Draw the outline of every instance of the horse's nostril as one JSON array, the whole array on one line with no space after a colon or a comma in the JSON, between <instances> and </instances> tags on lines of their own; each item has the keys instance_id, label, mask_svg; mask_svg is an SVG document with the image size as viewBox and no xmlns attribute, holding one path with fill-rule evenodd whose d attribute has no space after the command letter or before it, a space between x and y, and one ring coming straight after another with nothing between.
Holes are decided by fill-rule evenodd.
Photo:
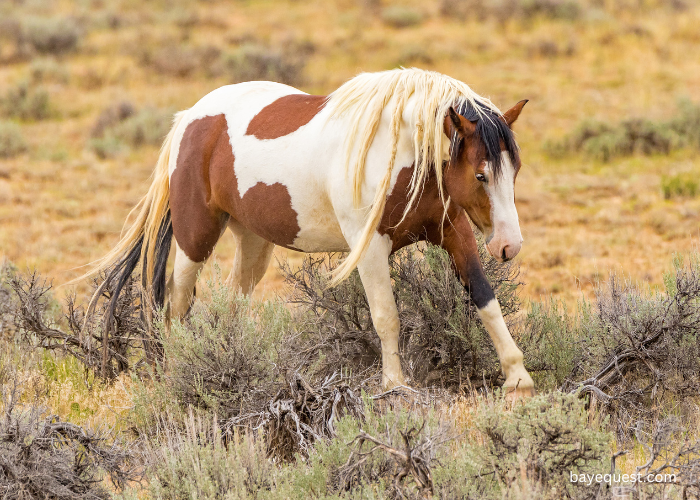
<instances>
[{"instance_id":1,"label":"horse's nostril","mask_svg":"<svg viewBox=\"0 0 700 500\"><path fill-rule=\"evenodd\" d=\"M504 261L508 260L507 253L506 251L507 247L505 247L502 249L502 253L501 257Z\"/></svg>"}]
</instances>

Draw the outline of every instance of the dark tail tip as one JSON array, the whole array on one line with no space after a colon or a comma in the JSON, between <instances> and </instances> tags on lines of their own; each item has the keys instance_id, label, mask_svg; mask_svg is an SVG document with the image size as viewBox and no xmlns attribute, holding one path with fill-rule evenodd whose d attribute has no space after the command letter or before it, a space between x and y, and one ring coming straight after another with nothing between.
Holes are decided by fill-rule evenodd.
<instances>
[{"instance_id":1,"label":"dark tail tip","mask_svg":"<svg viewBox=\"0 0 700 500\"><path fill-rule=\"evenodd\" d=\"M158 241L155 255L156 261L154 267L154 272L152 286L154 304L160 308L164 307L166 288L166 267L172 241L173 231L170 210L168 210L160 225L158 236Z\"/></svg>"}]
</instances>

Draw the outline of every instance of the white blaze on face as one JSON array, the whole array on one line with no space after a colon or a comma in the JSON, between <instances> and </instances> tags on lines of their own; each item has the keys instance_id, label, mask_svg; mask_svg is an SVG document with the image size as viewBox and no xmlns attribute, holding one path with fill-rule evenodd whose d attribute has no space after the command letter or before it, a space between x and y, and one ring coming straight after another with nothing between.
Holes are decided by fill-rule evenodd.
<instances>
[{"instance_id":1,"label":"white blaze on face","mask_svg":"<svg viewBox=\"0 0 700 500\"><path fill-rule=\"evenodd\" d=\"M487 249L496 260L510 259L516 256L520 250L523 241L520 229L517 211L515 206L514 193L515 169L507 152L502 152L502 170L498 182L494 180L489 163L486 168L486 174L489 179L486 188L491 204L491 218L493 230L492 237L487 243Z\"/></svg>"}]
</instances>

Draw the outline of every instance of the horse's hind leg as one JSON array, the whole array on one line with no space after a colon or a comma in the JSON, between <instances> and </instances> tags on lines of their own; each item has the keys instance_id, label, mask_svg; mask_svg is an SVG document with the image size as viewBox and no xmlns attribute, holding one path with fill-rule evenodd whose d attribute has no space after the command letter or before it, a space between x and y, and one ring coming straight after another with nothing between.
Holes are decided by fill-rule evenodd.
<instances>
[{"instance_id":1,"label":"horse's hind leg","mask_svg":"<svg viewBox=\"0 0 700 500\"><path fill-rule=\"evenodd\" d=\"M168 303L169 308L166 314L168 320L173 317L178 318L183 318L189 309L193 298L195 285L200 271L213 251L215 246L226 227L227 215L223 214L206 219L202 218L192 221L184 217L173 218L176 250L173 272L167 283Z\"/></svg>"},{"instance_id":2,"label":"horse's hind leg","mask_svg":"<svg viewBox=\"0 0 700 500\"><path fill-rule=\"evenodd\" d=\"M206 261L196 262L192 261L180 247L176 244L176 252L173 272L169 278L167 286L169 298L169 317L181 318L185 316L191 304L193 296L194 289L198 275Z\"/></svg>"},{"instance_id":3,"label":"horse's hind leg","mask_svg":"<svg viewBox=\"0 0 700 500\"><path fill-rule=\"evenodd\" d=\"M265 273L269 265L275 245L245 228L232 218L227 225L235 237L235 256L232 270L226 283L234 290L241 290L245 295L250 295Z\"/></svg>"}]
</instances>

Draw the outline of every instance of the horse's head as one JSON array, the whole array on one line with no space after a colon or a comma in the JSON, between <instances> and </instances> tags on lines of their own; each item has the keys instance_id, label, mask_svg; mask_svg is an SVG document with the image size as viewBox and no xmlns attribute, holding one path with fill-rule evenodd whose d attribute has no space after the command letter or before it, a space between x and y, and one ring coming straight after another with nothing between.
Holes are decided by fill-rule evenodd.
<instances>
[{"instance_id":1,"label":"horse's head","mask_svg":"<svg viewBox=\"0 0 700 500\"><path fill-rule=\"evenodd\" d=\"M450 198L464 209L486 238L486 245L490 254L499 261L509 260L516 256L520 250L523 241L514 200L514 184L520 165L518 150L511 129L527 100L518 103L501 117L493 113L477 114L469 105L457 111L451 107L444 121L445 132L450 140L450 160L444 175L445 188Z\"/></svg>"}]
</instances>

